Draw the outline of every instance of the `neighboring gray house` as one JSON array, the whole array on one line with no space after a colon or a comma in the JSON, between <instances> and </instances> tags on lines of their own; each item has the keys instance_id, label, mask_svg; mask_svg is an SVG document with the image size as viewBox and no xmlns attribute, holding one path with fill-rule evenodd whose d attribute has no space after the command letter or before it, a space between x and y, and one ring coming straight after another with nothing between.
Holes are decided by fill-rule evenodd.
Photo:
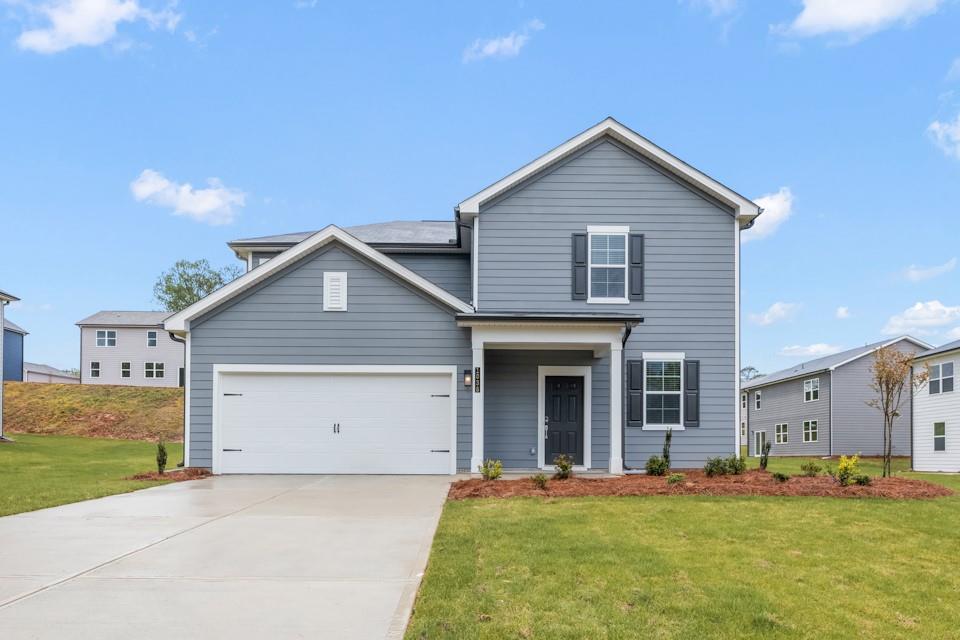
<instances>
[{"instance_id":1,"label":"neighboring gray house","mask_svg":"<svg viewBox=\"0 0 960 640\"><path fill-rule=\"evenodd\" d=\"M926 384L920 386L914 393L912 467L916 471L960 472L960 389L956 384L960 369L960 339L933 349L919 353L914 362L914 375L925 371L929 376Z\"/></svg>"},{"instance_id":2,"label":"neighboring gray house","mask_svg":"<svg viewBox=\"0 0 960 640\"><path fill-rule=\"evenodd\" d=\"M882 415L879 410L866 404L877 395L871 388L871 369L877 349L890 345L909 353L919 353L931 346L908 335L852 349L806 362L784 370L754 379L742 385L741 406L746 405L745 420L750 455L759 456L764 442L771 442L771 456L827 456L856 454L881 455L883 442ZM901 417L894 424L893 454L900 456L910 455L910 397L904 400Z\"/></svg>"},{"instance_id":3,"label":"neighboring gray house","mask_svg":"<svg viewBox=\"0 0 960 640\"><path fill-rule=\"evenodd\" d=\"M0 327L5 327L5 314L6 306L11 302L19 300L19 298L0 290ZM0 379L0 440L4 440L3 425L3 385ZM4 344L5 340L0 339L0 362L4 362Z\"/></svg>"},{"instance_id":4,"label":"neighboring gray house","mask_svg":"<svg viewBox=\"0 0 960 640\"><path fill-rule=\"evenodd\" d=\"M476 469L483 459L500 458L508 470L548 469L557 454L570 454L578 467L616 473L642 469L649 455L661 453L665 429L673 428L673 465L699 467L706 458L738 451L739 331L739 235L761 212L757 205L609 118L458 204L450 221L396 222L234 241L229 246L248 266L248 273L165 321L165 328L187 340L186 464L224 473L449 473Z\"/></svg>"},{"instance_id":5,"label":"neighboring gray house","mask_svg":"<svg viewBox=\"0 0 960 640\"><path fill-rule=\"evenodd\" d=\"M23 362L23 378L25 382L40 383L71 384L79 384L80 380L79 375L58 369L48 365L28 362Z\"/></svg>"},{"instance_id":6,"label":"neighboring gray house","mask_svg":"<svg viewBox=\"0 0 960 640\"><path fill-rule=\"evenodd\" d=\"M3 329L2 381L23 381L24 349L24 340L28 332L8 319L4 318L2 323Z\"/></svg>"},{"instance_id":7,"label":"neighboring gray house","mask_svg":"<svg viewBox=\"0 0 960 640\"><path fill-rule=\"evenodd\" d=\"M81 331L81 357L80 384L124 385L131 386L168 387L184 386L184 343L171 337L163 328L163 321L170 316L170 312L142 311L101 311L76 323Z\"/></svg>"}]
</instances>

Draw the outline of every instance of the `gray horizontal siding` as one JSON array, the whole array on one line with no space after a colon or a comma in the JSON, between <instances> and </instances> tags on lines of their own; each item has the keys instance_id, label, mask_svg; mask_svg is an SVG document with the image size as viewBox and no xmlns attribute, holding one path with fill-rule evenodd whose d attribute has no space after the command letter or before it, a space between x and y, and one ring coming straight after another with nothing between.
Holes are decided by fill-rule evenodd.
<instances>
[{"instance_id":1,"label":"gray horizontal siding","mask_svg":"<svg viewBox=\"0 0 960 640\"><path fill-rule=\"evenodd\" d=\"M456 366L458 371L472 367L469 330L456 327L452 314L367 261L340 247L330 247L276 274L238 300L193 323L191 329L190 466L211 466L212 374L213 364L427 364ZM346 271L348 275L348 312L323 312L322 308L323 271ZM469 467L471 403L471 393L458 393L457 457L460 468Z\"/></svg>"},{"instance_id":2,"label":"gray horizontal siding","mask_svg":"<svg viewBox=\"0 0 960 640\"><path fill-rule=\"evenodd\" d=\"M757 411L755 403L756 389L748 393L748 439L750 455L756 455L753 434L757 431L766 431L766 440L771 443L771 456L824 456L830 454L830 418L831 374L826 371L804 378L789 380L761 388L762 395L761 410ZM820 378L820 397L818 401L804 402L803 381L812 378ZM803 443L803 422L807 420L818 420L818 443ZM781 423L788 424L788 444L776 444L775 425Z\"/></svg>"},{"instance_id":3,"label":"gray horizontal siding","mask_svg":"<svg viewBox=\"0 0 960 640\"><path fill-rule=\"evenodd\" d=\"M471 263L469 254L432 254L390 253L389 257L457 297L466 302L470 302L472 297L471 272Z\"/></svg>"}]
</instances>

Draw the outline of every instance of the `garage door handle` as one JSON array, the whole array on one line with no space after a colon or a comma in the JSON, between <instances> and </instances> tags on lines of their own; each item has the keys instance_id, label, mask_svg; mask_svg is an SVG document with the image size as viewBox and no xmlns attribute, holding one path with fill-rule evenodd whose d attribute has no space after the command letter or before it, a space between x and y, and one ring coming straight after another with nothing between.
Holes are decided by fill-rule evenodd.
<instances>
[{"instance_id":1,"label":"garage door handle","mask_svg":"<svg viewBox=\"0 0 960 640\"><path fill-rule=\"evenodd\" d=\"M449 398L451 394L431 394L431 396L429 397L436 398Z\"/></svg>"},{"instance_id":2,"label":"garage door handle","mask_svg":"<svg viewBox=\"0 0 960 640\"><path fill-rule=\"evenodd\" d=\"M225 448L221 450L224 452L241 452L244 450L240 449L229 448Z\"/></svg>"},{"instance_id":3,"label":"garage door handle","mask_svg":"<svg viewBox=\"0 0 960 640\"><path fill-rule=\"evenodd\" d=\"M223 396L241 396L244 394L238 393L224 393Z\"/></svg>"},{"instance_id":4,"label":"garage door handle","mask_svg":"<svg viewBox=\"0 0 960 640\"><path fill-rule=\"evenodd\" d=\"M431 449L430 452L437 453L448 453L451 451L448 449Z\"/></svg>"}]
</instances>

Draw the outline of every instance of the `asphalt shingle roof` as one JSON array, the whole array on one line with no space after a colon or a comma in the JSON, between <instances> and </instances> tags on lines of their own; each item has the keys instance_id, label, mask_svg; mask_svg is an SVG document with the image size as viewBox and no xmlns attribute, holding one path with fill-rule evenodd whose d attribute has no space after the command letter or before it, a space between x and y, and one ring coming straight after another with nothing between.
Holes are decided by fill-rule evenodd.
<instances>
[{"instance_id":1,"label":"asphalt shingle roof","mask_svg":"<svg viewBox=\"0 0 960 640\"><path fill-rule=\"evenodd\" d=\"M173 314L167 311L113 311L105 310L94 314L77 322L77 326L157 326L162 325L165 319Z\"/></svg>"},{"instance_id":2,"label":"asphalt shingle roof","mask_svg":"<svg viewBox=\"0 0 960 640\"><path fill-rule=\"evenodd\" d=\"M28 362L24 362L23 365L25 371L45 374L50 375L55 375L74 378L80 378L75 374L67 372L48 365Z\"/></svg>"},{"instance_id":3,"label":"asphalt shingle roof","mask_svg":"<svg viewBox=\"0 0 960 640\"><path fill-rule=\"evenodd\" d=\"M955 350L960 350L960 340L957 340L917 354L917 358L924 358L930 356Z\"/></svg>"},{"instance_id":4,"label":"asphalt shingle roof","mask_svg":"<svg viewBox=\"0 0 960 640\"><path fill-rule=\"evenodd\" d=\"M427 244L448 245L456 242L456 226L454 221L395 221L389 222L345 227L344 230L363 242L370 244ZM317 231L308 231L250 238L238 239L230 242L228 246L270 245L277 246L292 245L300 242Z\"/></svg>"},{"instance_id":5,"label":"asphalt shingle roof","mask_svg":"<svg viewBox=\"0 0 960 640\"><path fill-rule=\"evenodd\" d=\"M4 317L3 325L4 329L19 333L26 335L29 333L8 319Z\"/></svg>"}]
</instances>

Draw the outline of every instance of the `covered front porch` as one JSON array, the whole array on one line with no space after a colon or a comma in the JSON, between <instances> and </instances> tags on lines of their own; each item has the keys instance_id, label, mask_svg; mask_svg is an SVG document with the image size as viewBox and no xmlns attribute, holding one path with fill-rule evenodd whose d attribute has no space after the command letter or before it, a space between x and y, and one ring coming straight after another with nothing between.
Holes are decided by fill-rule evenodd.
<instances>
[{"instance_id":1,"label":"covered front porch","mask_svg":"<svg viewBox=\"0 0 960 640\"><path fill-rule=\"evenodd\" d=\"M622 441L623 342L639 320L621 318L498 318L460 318L459 325L470 327L472 336L472 429L470 471L474 473L485 458L502 460L506 472L553 469L554 456L565 454L573 458L576 470L623 473Z\"/></svg>"}]
</instances>

